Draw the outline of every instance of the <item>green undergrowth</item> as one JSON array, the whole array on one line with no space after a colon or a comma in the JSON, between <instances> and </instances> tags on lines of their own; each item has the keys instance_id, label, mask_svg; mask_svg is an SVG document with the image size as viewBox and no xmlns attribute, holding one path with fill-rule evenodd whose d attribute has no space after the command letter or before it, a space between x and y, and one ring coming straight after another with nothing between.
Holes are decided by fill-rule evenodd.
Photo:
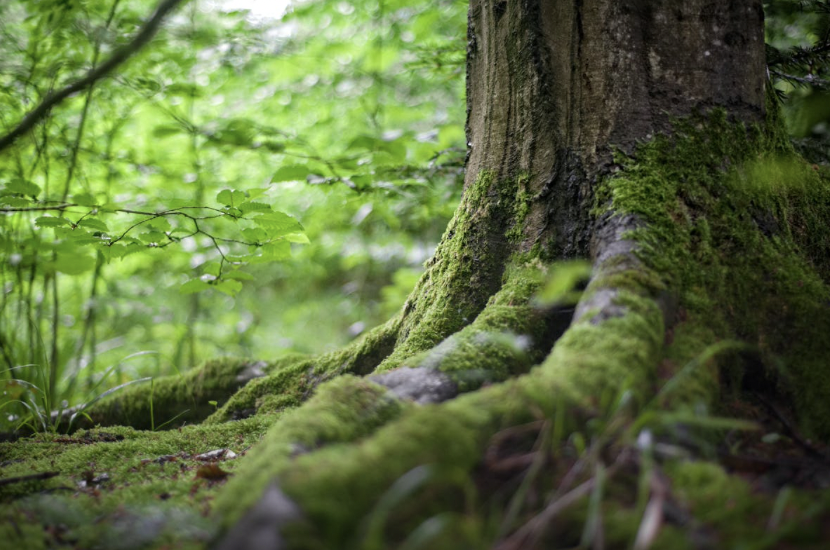
<instances>
[{"instance_id":1,"label":"green undergrowth","mask_svg":"<svg viewBox=\"0 0 830 550\"><path fill-rule=\"evenodd\" d=\"M647 229L633 231L631 238L642 244L641 259L673 288L681 289L680 315L709 328L704 340L734 339L754 346L757 361L741 361L732 356L729 366L734 369L743 366L742 377L754 384L773 385L792 399L805 432L824 438L830 437L830 403L826 398L830 385L825 356L830 340L830 293L826 284L830 254L830 233L826 227L830 214L830 179L816 167L802 160L772 133L730 122L722 111L716 111L707 118L700 117L677 122L672 138L663 136L638 148L632 157L617 155L623 171L606 181L600 196L607 208L619 214L633 214L647 224Z\"/></svg>"},{"instance_id":2,"label":"green undergrowth","mask_svg":"<svg viewBox=\"0 0 830 550\"><path fill-rule=\"evenodd\" d=\"M0 487L0 538L11 547L32 549L58 547L124 549L162 547L175 541L176 547L202 547L215 533L215 526L209 518L213 499L219 489L234 472L244 453L257 442L273 420L264 416L220 426L192 425L170 431L152 432L116 427L77 432L71 435L40 434L12 443L0 443L0 478L6 479L35 474L54 473L58 475L44 480L18 482ZM229 449L239 456L214 463L218 471L193 457L217 449Z\"/></svg>"}]
</instances>

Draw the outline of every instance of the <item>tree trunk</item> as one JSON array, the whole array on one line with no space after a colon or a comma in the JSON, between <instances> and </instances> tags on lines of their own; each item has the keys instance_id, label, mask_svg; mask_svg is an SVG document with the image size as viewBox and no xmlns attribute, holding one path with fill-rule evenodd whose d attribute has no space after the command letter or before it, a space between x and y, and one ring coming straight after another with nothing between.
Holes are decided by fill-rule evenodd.
<instances>
[{"instance_id":1,"label":"tree trunk","mask_svg":"<svg viewBox=\"0 0 830 550\"><path fill-rule=\"evenodd\" d=\"M341 352L258 367L261 376L235 391L248 364L209 367L223 376L223 384L198 384L210 395L235 393L197 429L235 430L226 420L245 418L236 432L271 426L218 496L213 513L223 527L215 540L217 548L437 548L712 547L767 540L751 524L761 516L776 528L784 518L802 524L828 512L757 495L711 459L720 437L735 446L750 445L734 432L746 424L711 417L704 411L737 412L785 434L792 445L775 452L822 452L801 433L823 441L830 435L830 376L824 363L830 332L830 232L830 179L791 153L765 79L762 2L754 0L472 0L469 11L467 81L469 154L463 199L435 254L400 315ZM541 308L532 299L549 282L568 278L578 257L593 262L591 280L576 307L564 300ZM137 386L89 411L90 419L101 424L146 416L147 390ZM157 384L155 409L182 402L188 383ZM816 464L807 460L794 466L800 476ZM738 457L756 465L777 457ZM741 405L717 408L728 396ZM795 534L783 528L770 537Z\"/></svg>"}]
</instances>

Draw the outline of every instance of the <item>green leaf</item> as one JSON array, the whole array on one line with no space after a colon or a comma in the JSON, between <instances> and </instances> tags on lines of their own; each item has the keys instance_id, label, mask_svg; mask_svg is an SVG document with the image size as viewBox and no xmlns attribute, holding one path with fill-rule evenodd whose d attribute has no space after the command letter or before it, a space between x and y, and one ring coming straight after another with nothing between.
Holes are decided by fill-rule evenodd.
<instances>
[{"instance_id":1,"label":"green leaf","mask_svg":"<svg viewBox=\"0 0 830 550\"><path fill-rule=\"evenodd\" d=\"M179 291L182 294L191 294L202 291L211 289L211 285L205 282L198 278L192 279L180 286Z\"/></svg>"},{"instance_id":2,"label":"green leaf","mask_svg":"<svg viewBox=\"0 0 830 550\"><path fill-rule=\"evenodd\" d=\"M72 201L78 205L90 207L95 206L97 202L93 195L89 193L82 193L72 196Z\"/></svg>"},{"instance_id":3,"label":"green leaf","mask_svg":"<svg viewBox=\"0 0 830 550\"><path fill-rule=\"evenodd\" d=\"M183 128L179 125L175 124L164 124L157 126L153 129L152 134L154 137L161 138L167 137L178 134L183 132Z\"/></svg>"},{"instance_id":4,"label":"green leaf","mask_svg":"<svg viewBox=\"0 0 830 550\"><path fill-rule=\"evenodd\" d=\"M241 290L243 286L241 282L236 280L220 280L213 285L215 289L225 294L230 296L234 296Z\"/></svg>"},{"instance_id":5,"label":"green leaf","mask_svg":"<svg viewBox=\"0 0 830 550\"><path fill-rule=\"evenodd\" d=\"M79 246L85 246L99 244L107 241L103 241L99 236L83 231L71 231L65 238L74 245Z\"/></svg>"},{"instance_id":6,"label":"green leaf","mask_svg":"<svg viewBox=\"0 0 830 550\"><path fill-rule=\"evenodd\" d=\"M145 250L145 247L135 243L125 244L119 243L102 248L109 259L116 259L123 258L138 252Z\"/></svg>"},{"instance_id":7,"label":"green leaf","mask_svg":"<svg viewBox=\"0 0 830 550\"><path fill-rule=\"evenodd\" d=\"M282 212L276 211L252 218L254 222L267 232L268 237L273 238L289 234L303 231L303 226L292 217Z\"/></svg>"},{"instance_id":8,"label":"green leaf","mask_svg":"<svg viewBox=\"0 0 830 550\"><path fill-rule=\"evenodd\" d=\"M59 272L69 275L76 275L84 273L91 270L95 267L95 258L91 256L82 254L76 254L59 253L54 263L54 269Z\"/></svg>"},{"instance_id":9,"label":"green leaf","mask_svg":"<svg viewBox=\"0 0 830 550\"><path fill-rule=\"evenodd\" d=\"M163 216L159 216L145 223L144 226L151 229L158 231L165 232L169 231L172 227L168 219Z\"/></svg>"},{"instance_id":10,"label":"green leaf","mask_svg":"<svg viewBox=\"0 0 830 550\"><path fill-rule=\"evenodd\" d=\"M248 199L247 198L244 192L236 190L230 190L226 189L217 193L216 199L219 203L229 207L233 207L239 205Z\"/></svg>"},{"instance_id":11,"label":"green leaf","mask_svg":"<svg viewBox=\"0 0 830 550\"><path fill-rule=\"evenodd\" d=\"M254 276L248 273L240 271L231 271L223 275L223 278L228 279L244 281L251 281L255 280Z\"/></svg>"},{"instance_id":12,"label":"green leaf","mask_svg":"<svg viewBox=\"0 0 830 550\"><path fill-rule=\"evenodd\" d=\"M262 258L268 261L278 261L290 258L291 252L290 244L286 241L279 241L267 244L262 247Z\"/></svg>"},{"instance_id":13,"label":"green leaf","mask_svg":"<svg viewBox=\"0 0 830 550\"><path fill-rule=\"evenodd\" d=\"M138 238L142 241L146 243L159 243L163 242L167 238L165 234L161 232L157 231L150 231L138 235Z\"/></svg>"},{"instance_id":14,"label":"green leaf","mask_svg":"<svg viewBox=\"0 0 830 550\"><path fill-rule=\"evenodd\" d=\"M271 206L267 204L258 202L246 202L238 206L240 211L240 212L244 214L252 212L267 212L272 210Z\"/></svg>"},{"instance_id":15,"label":"green leaf","mask_svg":"<svg viewBox=\"0 0 830 550\"><path fill-rule=\"evenodd\" d=\"M271 179L272 182L295 181L303 181L311 172L307 166L301 165L287 165L278 169Z\"/></svg>"},{"instance_id":16,"label":"green leaf","mask_svg":"<svg viewBox=\"0 0 830 550\"><path fill-rule=\"evenodd\" d=\"M260 243L267 240L268 236L264 230L257 228L247 228L242 230L242 234L245 240L250 243Z\"/></svg>"},{"instance_id":17,"label":"green leaf","mask_svg":"<svg viewBox=\"0 0 830 550\"><path fill-rule=\"evenodd\" d=\"M301 232L291 233L284 236L285 240L292 243L303 244L310 244L310 241L306 234Z\"/></svg>"},{"instance_id":18,"label":"green leaf","mask_svg":"<svg viewBox=\"0 0 830 550\"><path fill-rule=\"evenodd\" d=\"M226 206L233 206L233 201L231 191L226 189L219 192L216 196L216 200L217 202Z\"/></svg>"},{"instance_id":19,"label":"green leaf","mask_svg":"<svg viewBox=\"0 0 830 550\"><path fill-rule=\"evenodd\" d=\"M37 185L31 182L18 178L16 178L6 183L5 187L8 191L32 197L36 197L41 192L41 188Z\"/></svg>"},{"instance_id":20,"label":"green leaf","mask_svg":"<svg viewBox=\"0 0 830 550\"><path fill-rule=\"evenodd\" d=\"M550 275L546 284L536 297L537 301L542 305L567 304L572 304L577 302L581 293L578 286L590 277L591 271L591 262L580 260L558 262L552 266Z\"/></svg>"},{"instance_id":21,"label":"green leaf","mask_svg":"<svg viewBox=\"0 0 830 550\"><path fill-rule=\"evenodd\" d=\"M86 218L78 222L78 226L105 232L109 231L107 225L103 222L97 219L93 218Z\"/></svg>"},{"instance_id":22,"label":"green leaf","mask_svg":"<svg viewBox=\"0 0 830 550\"><path fill-rule=\"evenodd\" d=\"M252 264L261 264L284 260L290 258L291 250L290 243L284 240L280 240L272 243L269 243L258 248L259 254L252 254L240 256L229 256L230 261L245 262Z\"/></svg>"},{"instance_id":23,"label":"green leaf","mask_svg":"<svg viewBox=\"0 0 830 550\"><path fill-rule=\"evenodd\" d=\"M347 150L364 149L362 150L374 151L380 149L380 145L382 141L372 136L366 135L360 135L352 140L347 147Z\"/></svg>"},{"instance_id":24,"label":"green leaf","mask_svg":"<svg viewBox=\"0 0 830 550\"><path fill-rule=\"evenodd\" d=\"M249 200L255 199L261 196L267 192L270 188L256 188L252 189L248 189L246 192Z\"/></svg>"},{"instance_id":25,"label":"green leaf","mask_svg":"<svg viewBox=\"0 0 830 550\"><path fill-rule=\"evenodd\" d=\"M14 208L24 208L30 206L33 202L29 199L20 197L10 196L0 196L0 205L5 205Z\"/></svg>"},{"instance_id":26,"label":"green leaf","mask_svg":"<svg viewBox=\"0 0 830 550\"><path fill-rule=\"evenodd\" d=\"M208 274L218 278L221 270L221 262L211 262L201 265L203 274Z\"/></svg>"},{"instance_id":27,"label":"green leaf","mask_svg":"<svg viewBox=\"0 0 830 550\"><path fill-rule=\"evenodd\" d=\"M390 155L394 161L399 163L405 160L407 152L406 146L399 140L392 141L382 141L379 148Z\"/></svg>"},{"instance_id":28,"label":"green leaf","mask_svg":"<svg viewBox=\"0 0 830 550\"><path fill-rule=\"evenodd\" d=\"M43 216L39 217L35 220L36 225L43 228L48 227L58 227L62 226L67 225L71 226L73 224L70 221L64 218L60 217Z\"/></svg>"}]
</instances>

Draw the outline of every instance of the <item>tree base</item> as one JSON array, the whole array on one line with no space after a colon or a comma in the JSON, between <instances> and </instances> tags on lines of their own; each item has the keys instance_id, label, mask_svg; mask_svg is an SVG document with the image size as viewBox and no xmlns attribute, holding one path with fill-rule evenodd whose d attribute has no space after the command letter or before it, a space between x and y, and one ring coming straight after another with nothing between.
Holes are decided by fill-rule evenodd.
<instances>
[{"instance_id":1,"label":"tree base","mask_svg":"<svg viewBox=\"0 0 830 550\"><path fill-rule=\"evenodd\" d=\"M559 337L564 308L553 313L533 308L530 300L556 265L545 267L537 250L487 262L471 294L459 295L470 268L483 260L447 243L401 315L346 350L316 358L292 358L245 386L205 423L160 433L114 428L66 437L45 435L0 446L5 477L45 471L59 472L52 480L1 485L8 521L0 528L9 540L42 541L44 524L51 542L67 540L82 547L101 540L81 526L96 513L114 534L126 516L134 535L145 530L145 505L170 512L156 524L177 544L203 545L214 539L219 547L362 548L562 548L577 545L600 547L719 548L739 545L823 544L822 526L830 504L822 490L827 471L823 444L830 435L830 374L825 366L830 334L830 237L825 227L830 215L830 177L798 159L771 129L744 128L717 112L676 124L674 138L657 138L629 157L618 155L618 172L601 183L594 236L594 273L568 329ZM489 212L478 208L474 192L451 230L478 242L490 242L493 232L467 233L466 222L497 219L499 231L512 231L522 216L513 197ZM220 446L240 453L256 442L249 455L202 469L194 456ZM429 395L443 403L420 406L403 397ZM65 487L78 498L31 493ZM221 529L200 519L202 511L221 521ZM408 367L413 374L382 374L392 367ZM181 509L191 510L178 523L170 518ZM254 415L229 423L240 410ZM496 187L482 183L479 199ZM458 317L459 302L470 308ZM501 288L490 289L496 273Z\"/></svg>"}]
</instances>

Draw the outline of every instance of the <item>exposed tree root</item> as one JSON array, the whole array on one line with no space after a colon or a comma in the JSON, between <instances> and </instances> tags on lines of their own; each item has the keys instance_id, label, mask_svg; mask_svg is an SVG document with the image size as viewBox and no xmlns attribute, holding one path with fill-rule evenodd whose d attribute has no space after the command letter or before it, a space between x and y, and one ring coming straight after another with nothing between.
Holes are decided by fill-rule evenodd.
<instances>
[{"instance_id":1,"label":"exposed tree root","mask_svg":"<svg viewBox=\"0 0 830 550\"><path fill-rule=\"evenodd\" d=\"M291 456L294 430L283 427L284 422L303 422L303 440L327 441L321 431L331 429L302 408L277 423L217 501L217 510L232 523L249 526L250 518L239 519L239 510L250 509L253 504L250 487L278 486L297 503L311 526L302 536L319 540L326 548L361 536L361 526L387 488L408 471L427 463L443 476L466 476L478 464L492 436L502 428L544 416L554 418L554 422L576 426L575 421L601 406L604 397L619 396L622 383L640 403L646 398L663 347L664 318L658 301L652 297L653 289L635 282L624 287L605 288L599 276L590 284L584 304L594 304L597 297L613 291L613 297L603 297L604 305L582 305L586 314L563 335L544 364L528 375L457 398L440 405L414 409L380 428L369 438L351 446L331 445L306 456ZM598 275L605 275L610 264L618 275L627 269L645 270L633 256L634 246L621 246L619 239L599 243ZM486 366L488 358L476 354L480 347L448 344L449 353L441 353L436 368L449 363L455 349L459 355L470 353ZM241 547L252 543L248 536L259 536L253 529L240 527L231 532L223 545ZM332 397L323 393L307 405L323 407ZM280 510L275 510L274 524L284 524ZM254 509L263 514L262 501ZM484 310L482 324L490 322ZM533 323L534 315L526 315L527 320ZM428 354L418 364L430 361Z\"/></svg>"},{"instance_id":2,"label":"exposed tree root","mask_svg":"<svg viewBox=\"0 0 830 550\"><path fill-rule=\"evenodd\" d=\"M685 430L676 424L708 422L692 408L714 403L724 390L717 365L739 364L744 368L723 371L739 388L743 380L773 375L764 364L773 353L786 359L796 376L772 378L771 391L794 396L802 423L823 434L822 417L811 398L829 390L821 367L802 364L822 357L817 348L827 349L827 336L796 321L788 325L815 335L806 343L769 332L784 294L786 302L824 328L830 316L817 312L828 290L793 247L808 251L827 248L827 239L808 239L789 229L777 239L767 233L753 209L769 213L786 228L817 224L827 202L827 185L814 177L809 188L810 169L797 161L779 159L778 142L714 116L706 124L678 126L678 139L656 140L607 185L609 208L600 218L594 233L594 274L570 326L541 365L525 375L436 405L406 410L349 445L344 441L292 458L279 420L217 501L217 512L231 525L248 525L243 513L257 502L248 489L258 485L287 496L302 513L303 520L290 522L275 510L272 524L284 525L294 548L383 547L382 541L416 530L439 511L460 513L466 504L458 497L499 430L542 418L552 423L554 436L560 439L601 419L622 418L640 428L667 422L681 437ZM525 304L530 291L517 305L497 293L472 324L427 351L391 364L442 371L457 383L465 381L452 366L480 365L495 380L516 376L538 361L503 346L488 350L483 328L537 335L547 330L539 315ZM383 508L403 481L426 466L433 477L408 493L406 503L394 512L396 529L376 525L392 512ZM799 187L741 189L739 185L759 186L762 175L752 165L760 160L768 171L784 164ZM481 531L460 521L443 531L435 547L472 545ZM684 474L719 479L723 472L713 465L674 468L674 479L685 488ZM651 522L671 502L659 477L653 477ZM656 527L643 525L639 534L620 526L625 533L612 540L655 540ZM304 426L304 438L322 428L300 409L289 417ZM248 529L230 531L223 545L246 544ZM425 376L422 390L411 387L394 395L421 395L435 380ZM794 273L757 274L765 265L783 265ZM725 337L737 337L759 346L717 341ZM750 201L749 217L739 210L743 200ZM718 279L718 272L751 280ZM723 162L740 164L741 170L727 171ZM501 293L511 293L509 270ZM791 290L792 278L799 280L800 294ZM686 446L700 436L691 430ZM711 421L710 426L739 426ZM764 358L755 366L749 356ZM510 313L497 311L509 303ZM579 507L577 515L591 514Z\"/></svg>"}]
</instances>

